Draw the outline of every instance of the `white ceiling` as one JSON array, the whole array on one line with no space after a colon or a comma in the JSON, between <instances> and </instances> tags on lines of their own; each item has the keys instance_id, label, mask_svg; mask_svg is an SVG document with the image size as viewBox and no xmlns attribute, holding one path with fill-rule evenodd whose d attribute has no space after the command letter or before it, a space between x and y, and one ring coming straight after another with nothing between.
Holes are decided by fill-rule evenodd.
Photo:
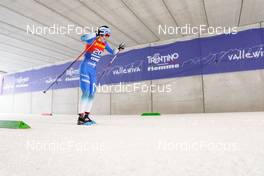
<instances>
[{"instance_id":1,"label":"white ceiling","mask_svg":"<svg viewBox=\"0 0 264 176\"><path fill-rule=\"evenodd\" d=\"M179 26L183 26L188 23L194 26L205 24L209 26L242 26L262 22L264 18L264 0L0 0L0 71L8 72L12 72L53 63L66 60L73 59L81 52L83 46L79 40L80 36L76 34L64 35L34 35L25 33L27 25L46 26L50 26L54 24L65 26L72 24L82 27L86 26L90 27L94 26L109 25L112 29L111 45L116 46L124 40L128 46L134 46L154 42L162 41L174 38L181 37L180 35L158 35L158 25Z\"/></svg>"}]
</instances>

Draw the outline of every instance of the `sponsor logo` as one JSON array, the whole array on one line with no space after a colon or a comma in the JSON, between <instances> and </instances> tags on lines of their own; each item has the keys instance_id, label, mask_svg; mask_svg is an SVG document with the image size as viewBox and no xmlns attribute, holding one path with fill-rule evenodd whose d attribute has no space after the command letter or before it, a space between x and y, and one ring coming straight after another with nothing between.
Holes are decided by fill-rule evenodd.
<instances>
[{"instance_id":1,"label":"sponsor logo","mask_svg":"<svg viewBox=\"0 0 264 176\"><path fill-rule=\"evenodd\" d=\"M46 79L45 82L47 84L49 84L55 82L56 78L55 78L50 77ZM63 80L61 78L57 80L57 82L61 82Z\"/></svg>"},{"instance_id":2,"label":"sponsor logo","mask_svg":"<svg viewBox=\"0 0 264 176\"><path fill-rule=\"evenodd\" d=\"M178 53L174 53L166 55L161 55L160 53L156 53L152 56L147 56L148 60L149 65L150 64L154 63L155 64L163 64L177 60L179 58L179 54Z\"/></svg>"},{"instance_id":3,"label":"sponsor logo","mask_svg":"<svg viewBox=\"0 0 264 176\"><path fill-rule=\"evenodd\" d=\"M150 65L147 70L150 71L155 71L164 70L175 69L179 68L179 64L175 62L179 59L179 55L176 51L175 53L173 53L165 55L161 55L160 53L156 53L152 56L147 56L149 66Z\"/></svg>"},{"instance_id":4,"label":"sponsor logo","mask_svg":"<svg viewBox=\"0 0 264 176\"><path fill-rule=\"evenodd\" d=\"M184 67L185 65L198 64L218 64L224 61L233 62L241 61L245 61L245 62L253 59L255 60L264 58L264 52L263 48L264 46L262 43L261 45L257 45L252 47L241 49L230 49L226 51L221 51L216 53L212 53L204 57L200 58L198 57L194 58L184 61L181 65L181 67Z\"/></svg>"},{"instance_id":5,"label":"sponsor logo","mask_svg":"<svg viewBox=\"0 0 264 176\"><path fill-rule=\"evenodd\" d=\"M69 81L74 81L79 80L79 69L75 69L71 67L72 68L69 68L66 72L66 76L65 80L66 82Z\"/></svg>"},{"instance_id":6,"label":"sponsor logo","mask_svg":"<svg viewBox=\"0 0 264 176\"><path fill-rule=\"evenodd\" d=\"M5 85L4 83L3 90L15 89L14 88L14 84L10 83L6 83Z\"/></svg>"},{"instance_id":7,"label":"sponsor logo","mask_svg":"<svg viewBox=\"0 0 264 176\"><path fill-rule=\"evenodd\" d=\"M99 62L100 60L100 59L93 56L92 55L91 60L92 60L96 62Z\"/></svg>"},{"instance_id":8,"label":"sponsor logo","mask_svg":"<svg viewBox=\"0 0 264 176\"><path fill-rule=\"evenodd\" d=\"M112 70L113 75L119 75L130 74L137 73L142 71L142 68L144 64L144 61L142 60L138 61L136 61L127 65L118 66L114 67L113 72Z\"/></svg>"},{"instance_id":9,"label":"sponsor logo","mask_svg":"<svg viewBox=\"0 0 264 176\"><path fill-rule=\"evenodd\" d=\"M20 77L16 79L16 83L21 84L27 83L29 81L29 77L24 77L26 78Z\"/></svg>"},{"instance_id":10,"label":"sponsor logo","mask_svg":"<svg viewBox=\"0 0 264 176\"><path fill-rule=\"evenodd\" d=\"M120 67L112 72L114 73L112 74L116 75L127 74L136 73L141 71L140 67L136 67L132 66L126 68L121 66L122 67Z\"/></svg>"},{"instance_id":11,"label":"sponsor logo","mask_svg":"<svg viewBox=\"0 0 264 176\"><path fill-rule=\"evenodd\" d=\"M15 87L18 88L27 87L30 85L28 83L30 79L31 78L27 77L22 78L24 77L20 77L18 78L17 78L15 82L16 82L16 83Z\"/></svg>"},{"instance_id":12,"label":"sponsor logo","mask_svg":"<svg viewBox=\"0 0 264 176\"><path fill-rule=\"evenodd\" d=\"M255 49L257 50L250 49L249 51L248 49L236 50L235 53L230 54L228 55L228 59L231 61L235 60L252 59L256 59L264 57L264 52L262 47L260 48Z\"/></svg>"}]
</instances>

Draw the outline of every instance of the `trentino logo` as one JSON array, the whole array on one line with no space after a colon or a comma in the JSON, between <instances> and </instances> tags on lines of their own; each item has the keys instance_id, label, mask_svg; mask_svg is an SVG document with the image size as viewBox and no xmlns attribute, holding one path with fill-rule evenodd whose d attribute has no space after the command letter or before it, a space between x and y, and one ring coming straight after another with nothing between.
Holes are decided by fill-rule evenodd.
<instances>
[{"instance_id":1,"label":"trentino logo","mask_svg":"<svg viewBox=\"0 0 264 176\"><path fill-rule=\"evenodd\" d=\"M161 55L160 53L156 53L152 56L147 56L148 60L149 65L150 64L154 63L155 64L162 64L174 61L178 59L179 58L179 54L178 53L174 53L166 55Z\"/></svg>"},{"instance_id":2,"label":"trentino logo","mask_svg":"<svg viewBox=\"0 0 264 176\"><path fill-rule=\"evenodd\" d=\"M148 66L148 71L155 71L164 70L175 69L179 68L179 64L175 63L179 58L179 54L176 52L174 53L173 53L165 55L161 55L160 53L156 53L152 56L147 56L149 67Z\"/></svg>"}]
</instances>

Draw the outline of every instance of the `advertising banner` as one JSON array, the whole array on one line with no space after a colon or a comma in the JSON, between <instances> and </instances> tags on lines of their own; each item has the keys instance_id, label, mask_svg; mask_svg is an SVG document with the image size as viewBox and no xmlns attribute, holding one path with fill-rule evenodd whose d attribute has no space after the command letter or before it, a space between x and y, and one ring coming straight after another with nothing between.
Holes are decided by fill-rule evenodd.
<instances>
[{"instance_id":1,"label":"advertising banner","mask_svg":"<svg viewBox=\"0 0 264 176\"><path fill-rule=\"evenodd\" d=\"M97 79L105 71L104 75L98 84L111 84L123 82L132 82L149 80L188 76L206 74L210 74L261 69L264 69L264 43L263 39L264 35L264 29L252 29L233 34L225 34L217 36L195 39L186 41L182 41L164 45L148 47L144 48L131 50L126 52L120 53L110 68L106 67L113 57L113 55L107 55L103 56L97 66ZM42 68L13 74L5 75L1 81L1 93L5 94L45 90L72 62L69 62L64 64L51 66ZM81 61L74 64L61 78L56 85L54 85L53 89L71 88L79 86L79 66Z\"/></svg>"}]
</instances>

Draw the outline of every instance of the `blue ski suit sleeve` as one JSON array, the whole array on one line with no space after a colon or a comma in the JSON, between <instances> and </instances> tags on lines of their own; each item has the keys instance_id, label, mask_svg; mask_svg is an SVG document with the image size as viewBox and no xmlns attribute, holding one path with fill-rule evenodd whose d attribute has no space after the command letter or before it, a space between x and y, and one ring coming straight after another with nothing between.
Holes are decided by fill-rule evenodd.
<instances>
[{"instance_id":1,"label":"blue ski suit sleeve","mask_svg":"<svg viewBox=\"0 0 264 176\"><path fill-rule=\"evenodd\" d=\"M106 45L105 49L111 54L117 54L118 50L116 49L112 49L108 43L106 43Z\"/></svg>"},{"instance_id":2,"label":"blue ski suit sleeve","mask_svg":"<svg viewBox=\"0 0 264 176\"><path fill-rule=\"evenodd\" d=\"M82 41L87 43L90 44L93 42L96 37L96 34L94 33L89 33L91 34L86 34L82 36L81 35L81 39Z\"/></svg>"}]
</instances>

